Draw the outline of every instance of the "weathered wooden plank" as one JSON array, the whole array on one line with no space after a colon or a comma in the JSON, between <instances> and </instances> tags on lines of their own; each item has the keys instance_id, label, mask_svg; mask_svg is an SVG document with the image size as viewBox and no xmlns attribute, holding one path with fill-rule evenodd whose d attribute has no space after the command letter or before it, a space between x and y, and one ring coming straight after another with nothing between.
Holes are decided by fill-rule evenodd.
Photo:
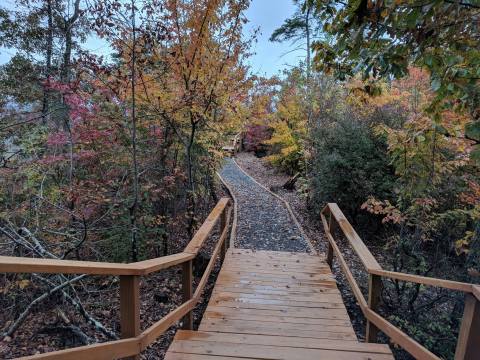
<instances>
[{"instance_id":1,"label":"weathered wooden plank","mask_svg":"<svg viewBox=\"0 0 480 360\"><path fill-rule=\"evenodd\" d=\"M174 340L182 340L224 342L235 344L272 345L270 346L284 346L296 348L307 348L326 349L344 351L363 351L371 353L392 354L388 345L380 344L370 344L355 342L347 342L335 340L323 339L315 339L313 342L311 338L302 338L287 336L267 336L269 335L260 336L245 334L225 333L193 331L178 331Z\"/></svg>"},{"instance_id":2,"label":"weathered wooden plank","mask_svg":"<svg viewBox=\"0 0 480 360\"><path fill-rule=\"evenodd\" d=\"M323 349L283 347L263 345L243 344L238 344L232 347L229 343L183 340L177 340L172 345L169 352L221 356L242 357L242 358L274 360L278 359L299 360L339 359L337 360L367 359L376 360L393 359L392 355L386 354L370 353L357 351L353 352L347 351L338 351Z\"/></svg>"},{"instance_id":3,"label":"weathered wooden plank","mask_svg":"<svg viewBox=\"0 0 480 360\"><path fill-rule=\"evenodd\" d=\"M320 324L302 324L286 322L277 322L263 321L266 319L258 316L257 320L243 320L227 318L203 318L201 326L204 330L208 327L210 329L214 329L218 326L219 328L228 327L242 329L249 328L247 329L268 330L277 330L288 331L291 336L296 336L297 332L311 333L309 337L313 337L312 333L323 332L342 333L352 335L356 338L353 330L350 324L344 325L336 325L325 323L324 325Z\"/></svg>"},{"instance_id":4,"label":"weathered wooden plank","mask_svg":"<svg viewBox=\"0 0 480 360\"><path fill-rule=\"evenodd\" d=\"M232 309L232 311L217 311L207 310L204 314L202 319L224 319L233 320L256 321L260 319L264 322L286 323L303 324L313 324L325 326L335 325L336 326L351 326L349 319L335 319L321 318L299 317L294 317L282 316L279 314L275 314L275 316L267 315L262 315L253 311L249 313L241 312L236 309Z\"/></svg>"},{"instance_id":5,"label":"weathered wooden plank","mask_svg":"<svg viewBox=\"0 0 480 360\"><path fill-rule=\"evenodd\" d=\"M255 299L243 298L241 299L233 297L223 297L213 296L209 303L224 306L235 307L258 306L279 306L297 308L295 307L308 308L343 308L344 304L341 302L308 302L292 301L284 300L280 298L278 300L264 299Z\"/></svg>"},{"instance_id":6,"label":"weathered wooden plank","mask_svg":"<svg viewBox=\"0 0 480 360\"><path fill-rule=\"evenodd\" d=\"M314 331L316 332L309 331L295 330L295 332L281 327L276 328L274 327L263 327L261 328L253 326L239 326L217 325L213 326L201 323L199 330L202 331L249 334L260 335L287 336L304 338L325 339L331 339L347 341L358 341L354 333L350 334L342 332L329 332L328 330L322 331Z\"/></svg>"},{"instance_id":7,"label":"weathered wooden plank","mask_svg":"<svg viewBox=\"0 0 480 360\"><path fill-rule=\"evenodd\" d=\"M94 360L115 359L130 356L134 356L140 352L140 340L135 338L131 339L127 339L107 342L107 343L94 344L70 349L63 350L23 357L18 359L27 360L74 360L83 359Z\"/></svg>"},{"instance_id":8,"label":"weathered wooden plank","mask_svg":"<svg viewBox=\"0 0 480 360\"><path fill-rule=\"evenodd\" d=\"M342 298L338 293L308 295L308 296L285 294L281 296L277 294L270 294L248 293L242 293L225 291L222 289L215 289L212 294L220 298L225 297L240 299L240 301L243 299L256 299L277 300L281 299L284 300L301 302L317 302L322 303L329 302L342 303Z\"/></svg>"},{"instance_id":9,"label":"weathered wooden plank","mask_svg":"<svg viewBox=\"0 0 480 360\"><path fill-rule=\"evenodd\" d=\"M280 295L316 296L319 296L323 294L338 294L338 289L333 287L299 288L295 288L295 289L283 287L282 288L270 286L246 286L248 285L240 286L231 286L219 284L215 286L215 291L222 291L240 293L261 294L282 296Z\"/></svg>"},{"instance_id":10,"label":"weathered wooden plank","mask_svg":"<svg viewBox=\"0 0 480 360\"><path fill-rule=\"evenodd\" d=\"M219 305L209 304L208 309L212 311L224 311L226 312L231 311L240 314L257 314L260 316L265 316L278 317L282 316L318 319L349 319L348 315L345 308L325 308L321 309L317 308L314 309L310 308L300 308L272 306L263 306L263 308L252 305L249 307L231 307Z\"/></svg>"}]
</instances>

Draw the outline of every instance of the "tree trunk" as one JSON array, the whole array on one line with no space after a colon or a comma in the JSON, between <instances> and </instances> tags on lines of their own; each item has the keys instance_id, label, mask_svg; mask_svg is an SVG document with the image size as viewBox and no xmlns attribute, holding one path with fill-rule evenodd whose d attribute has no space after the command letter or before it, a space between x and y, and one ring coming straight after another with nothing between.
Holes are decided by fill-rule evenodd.
<instances>
[{"instance_id":1,"label":"tree trunk","mask_svg":"<svg viewBox=\"0 0 480 360\"><path fill-rule=\"evenodd\" d=\"M42 105L42 120L44 125L48 124L47 123L47 118L49 110L49 85L51 73L52 63L53 41L53 21L52 0L47 0L47 9L48 25L47 36L46 53L45 76L46 84L44 87Z\"/></svg>"},{"instance_id":2,"label":"tree trunk","mask_svg":"<svg viewBox=\"0 0 480 360\"><path fill-rule=\"evenodd\" d=\"M136 110L135 91L136 93L135 84L136 47L135 10L135 0L131 0L132 10L132 45L131 68L131 76L132 106L131 111L132 131L131 135L132 147L133 186L133 199L132 204L130 207L131 231L131 241L132 261L134 262L138 261L138 246L137 239L138 241L137 216L138 202L139 198L138 193L138 169L136 127Z\"/></svg>"}]
</instances>

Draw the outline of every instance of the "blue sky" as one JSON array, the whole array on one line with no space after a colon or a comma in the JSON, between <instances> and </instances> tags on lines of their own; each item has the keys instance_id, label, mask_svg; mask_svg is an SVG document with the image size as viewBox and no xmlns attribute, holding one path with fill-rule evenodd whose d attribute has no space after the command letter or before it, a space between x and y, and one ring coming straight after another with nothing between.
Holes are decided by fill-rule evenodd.
<instances>
[{"instance_id":1,"label":"blue sky","mask_svg":"<svg viewBox=\"0 0 480 360\"><path fill-rule=\"evenodd\" d=\"M252 33L253 29L260 28L260 33L258 40L253 49L254 54L250 60L251 72L258 75L265 75L269 76L277 74L283 69L289 66L296 65L299 61L305 57L305 51L300 50L289 52L295 47L288 43L272 43L268 40L274 30L280 26L286 18L290 17L295 11L295 7L292 0L252 0L249 8L247 11L247 17L250 21L245 28L245 35ZM91 51L99 55L108 55L109 49L105 43L95 38L90 38L84 46ZM15 51L11 49L0 48L0 65L8 61ZM6 2L3 5L12 6L12 0L1 0Z\"/></svg>"},{"instance_id":2,"label":"blue sky","mask_svg":"<svg viewBox=\"0 0 480 360\"><path fill-rule=\"evenodd\" d=\"M254 49L256 54L250 59L251 69L254 74L270 76L276 74L283 69L289 66L295 65L301 60L305 58L305 50L290 51L295 47L289 43L273 43L268 40L275 29L281 26L285 19L291 16L295 11L295 7L292 0L252 0L251 4L247 12L247 18L251 21L246 25L245 33L248 34L252 29L260 27L261 34Z\"/></svg>"}]
</instances>

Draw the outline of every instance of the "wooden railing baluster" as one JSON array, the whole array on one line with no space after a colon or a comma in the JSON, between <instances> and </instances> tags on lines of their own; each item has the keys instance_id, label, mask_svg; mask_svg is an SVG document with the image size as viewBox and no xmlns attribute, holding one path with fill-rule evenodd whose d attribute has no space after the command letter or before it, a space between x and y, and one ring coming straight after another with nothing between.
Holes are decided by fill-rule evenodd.
<instances>
[{"instance_id":1,"label":"wooden railing baluster","mask_svg":"<svg viewBox=\"0 0 480 360\"><path fill-rule=\"evenodd\" d=\"M328 242L326 261L330 268L332 269L334 252L332 244ZM332 220L334 220L332 213L330 212L329 214L328 231L333 237L335 229L335 227L334 229L336 222Z\"/></svg>"},{"instance_id":2,"label":"wooden railing baluster","mask_svg":"<svg viewBox=\"0 0 480 360\"><path fill-rule=\"evenodd\" d=\"M137 337L140 333L140 277L133 275L122 275L120 278L120 313L121 335L122 339L125 339ZM127 358L131 360L136 359L134 360L140 359L138 355Z\"/></svg>"},{"instance_id":3,"label":"wooden railing baluster","mask_svg":"<svg viewBox=\"0 0 480 360\"><path fill-rule=\"evenodd\" d=\"M193 293L193 261L191 260L183 263L182 277L182 281L183 301L184 303L192 299ZM184 316L183 321L183 330L193 330L193 309Z\"/></svg>"},{"instance_id":4,"label":"wooden railing baluster","mask_svg":"<svg viewBox=\"0 0 480 360\"><path fill-rule=\"evenodd\" d=\"M471 360L478 359L480 355L480 300L471 294L467 293L465 296L465 302L464 311L459 334L455 356L455 360Z\"/></svg>"},{"instance_id":5,"label":"wooden railing baluster","mask_svg":"<svg viewBox=\"0 0 480 360\"><path fill-rule=\"evenodd\" d=\"M227 209L222 213L220 220L220 234L222 234L225 229L228 225L228 220L229 210L228 212ZM222 245L221 252L221 254L222 262L227 252L228 246L228 241L224 241Z\"/></svg>"},{"instance_id":6,"label":"wooden railing baluster","mask_svg":"<svg viewBox=\"0 0 480 360\"><path fill-rule=\"evenodd\" d=\"M368 308L375 312L377 312L381 299L382 284L381 277L377 275L369 275L368 287L369 291L368 296ZM366 342L372 343L376 342L379 330L372 322L367 319L366 330Z\"/></svg>"}]
</instances>

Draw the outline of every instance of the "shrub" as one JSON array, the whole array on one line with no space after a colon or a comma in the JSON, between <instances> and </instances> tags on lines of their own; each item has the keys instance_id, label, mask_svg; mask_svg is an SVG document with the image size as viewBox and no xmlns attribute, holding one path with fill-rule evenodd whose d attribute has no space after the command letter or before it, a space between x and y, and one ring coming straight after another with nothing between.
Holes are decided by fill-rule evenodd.
<instances>
[{"instance_id":1,"label":"shrub","mask_svg":"<svg viewBox=\"0 0 480 360\"><path fill-rule=\"evenodd\" d=\"M313 134L314 154L312 161L310 179L310 198L311 204L317 212L328 202L336 202L345 213L357 224L362 221L358 218L366 216L360 211L361 206L370 195L383 199L391 198L395 180L393 168L389 164L387 156L387 145L385 139L375 135L370 124L359 119L349 118L346 112L339 115L338 119L329 122L318 128Z\"/></svg>"}]
</instances>

